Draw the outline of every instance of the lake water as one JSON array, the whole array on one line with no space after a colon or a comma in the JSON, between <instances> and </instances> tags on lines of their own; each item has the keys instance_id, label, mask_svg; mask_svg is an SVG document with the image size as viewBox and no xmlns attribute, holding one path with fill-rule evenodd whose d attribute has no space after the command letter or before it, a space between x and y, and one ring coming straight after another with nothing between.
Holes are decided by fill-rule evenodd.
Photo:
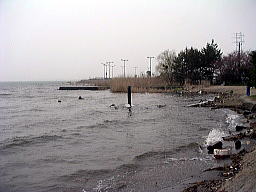
<instances>
[{"instance_id":1,"label":"lake water","mask_svg":"<svg viewBox=\"0 0 256 192\"><path fill-rule=\"evenodd\" d=\"M61 91L57 88L64 85L59 82L0 82L0 191L30 192L43 191L154 191L160 191L167 187L176 186L185 179L189 178L204 168L216 162L203 150L206 142L210 143L227 134L239 121L242 117L227 109L213 110L206 108L190 108L186 105L214 96L181 97L171 94L132 94L132 100L133 106L131 112L126 108L127 94L118 94L112 93L108 90L102 91ZM78 100L79 96L83 96L84 100ZM115 104L117 109L108 106Z\"/></svg>"}]
</instances>

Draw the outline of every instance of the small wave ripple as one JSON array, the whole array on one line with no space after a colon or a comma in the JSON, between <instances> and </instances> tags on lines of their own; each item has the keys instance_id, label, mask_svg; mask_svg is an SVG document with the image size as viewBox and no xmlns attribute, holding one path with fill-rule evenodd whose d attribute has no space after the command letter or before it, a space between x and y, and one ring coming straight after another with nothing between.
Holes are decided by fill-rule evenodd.
<instances>
[{"instance_id":1,"label":"small wave ripple","mask_svg":"<svg viewBox=\"0 0 256 192\"><path fill-rule=\"evenodd\" d=\"M12 94L8 93L0 93L0 97L9 96L13 95Z\"/></svg>"},{"instance_id":2,"label":"small wave ripple","mask_svg":"<svg viewBox=\"0 0 256 192\"><path fill-rule=\"evenodd\" d=\"M193 142L186 145L182 145L178 147L173 150L169 151L150 151L142 154L135 157L135 160L143 160L147 158L154 157L166 157L164 156L174 154L181 151L192 150L198 150L199 153L200 149L199 151L200 147L200 145L198 143L194 142Z\"/></svg>"},{"instance_id":3,"label":"small wave ripple","mask_svg":"<svg viewBox=\"0 0 256 192\"><path fill-rule=\"evenodd\" d=\"M26 136L24 137L17 137L10 139L8 139L0 143L0 148L2 149L6 149L14 147L19 147L33 144L40 143L46 143L50 141L55 141L55 140L63 138L62 136L54 135L41 135L43 136L33 137Z\"/></svg>"}]
</instances>

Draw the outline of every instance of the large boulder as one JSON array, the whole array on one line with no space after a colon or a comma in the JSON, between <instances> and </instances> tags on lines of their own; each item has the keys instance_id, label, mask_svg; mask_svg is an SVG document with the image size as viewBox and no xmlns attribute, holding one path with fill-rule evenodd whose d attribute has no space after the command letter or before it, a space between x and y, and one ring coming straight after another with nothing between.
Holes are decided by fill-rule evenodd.
<instances>
[{"instance_id":1,"label":"large boulder","mask_svg":"<svg viewBox=\"0 0 256 192\"><path fill-rule=\"evenodd\" d=\"M241 130L248 128L244 126L237 125L235 129L237 130L235 131L243 131Z\"/></svg>"},{"instance_id":2,"label":"large boulder","mask_svg":"<svg viewBox=\"0 0 256 192\"><path fill-rule=\"evenodd\" d=\"M241 142L242 141L239 140L235 141L235 149L237 149L237 150L241 148Z\"/></svg>"}]
</instances>

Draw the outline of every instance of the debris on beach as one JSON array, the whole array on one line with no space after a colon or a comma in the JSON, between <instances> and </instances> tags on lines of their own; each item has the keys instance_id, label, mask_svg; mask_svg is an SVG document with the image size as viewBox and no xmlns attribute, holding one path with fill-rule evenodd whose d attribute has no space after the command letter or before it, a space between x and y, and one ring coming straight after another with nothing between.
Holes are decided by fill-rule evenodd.
<instances>
[{"instance_id":1,"label":"debris on beach","mask_svg":"<svg viewBox=\"0 0 256 192\"><path fill-rule=\"evenodd\" d=\"M217 159L222 159L229 158L231 155L231 148L227 148L223 149L214 149L214 157Z\"/></svg>"}]
</instances>

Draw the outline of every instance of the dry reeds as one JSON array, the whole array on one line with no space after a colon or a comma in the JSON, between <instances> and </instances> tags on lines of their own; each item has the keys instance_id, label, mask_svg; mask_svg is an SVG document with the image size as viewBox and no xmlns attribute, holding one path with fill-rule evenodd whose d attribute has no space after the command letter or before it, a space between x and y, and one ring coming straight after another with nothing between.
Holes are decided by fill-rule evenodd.
<instances>
[{"instance_id":1,"label":"dry reeds","mask_svg":"<svg viewBox=\"0 0 256 192\"><path fill-rule=\"evenodd\" d=\"M136 78L132 77L128 77L126 78L115 78L111 79L110 85L112 93L113 92L127 92L127 88L128 86L132 86L132 91L134 92L138 92L142 93L147 92L161 92L164 90L157 90L158 87L165 87L166 85L166 84L163 79L162 79L158 77L154 77L150 78L146 77L142 77Z\"/></svg>"},{"instance_id":2,"label":"dry reeds","mask_svg":"<svg viewBox=\"0 0 256 192\"><path fill-rule=\"evenodd\" d=\"M169 85L168 84L163 78L159 77L131 77L125 77L127 78L121 77L116 77L118 78L106 79L99 79L83 80L77 83L84 85L90 85L106 87L110 87L110 88L112 92L127 92L127 88L128 86L132 86L132 92L139 93L143 93L147 92L152 93L171 92L174 90L167 89Z\"/></svg>"}]
</instances>

